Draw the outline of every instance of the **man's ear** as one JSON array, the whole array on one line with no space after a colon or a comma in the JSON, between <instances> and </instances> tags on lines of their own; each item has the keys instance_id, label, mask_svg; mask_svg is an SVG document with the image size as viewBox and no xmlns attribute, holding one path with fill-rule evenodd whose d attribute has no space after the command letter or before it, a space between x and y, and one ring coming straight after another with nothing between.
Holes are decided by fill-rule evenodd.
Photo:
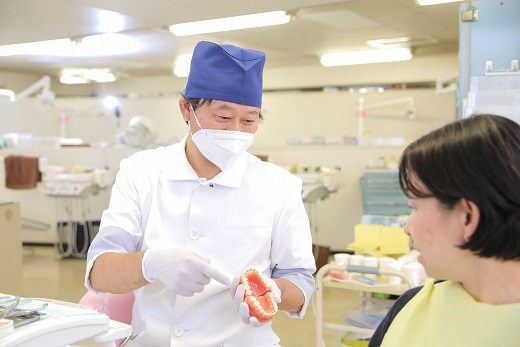
<instances>
[{"instance_id":1,"label":"man's ear","mask_svg":"<svg viewBox=\"0 0 520 347\"><path fill-rule=\"evenodd\" d=\"M463 214L464 240L469 240L478 226L480 219L480 210L478 206L473 202L464 198L460 202Z\"/></svg>"},{"instance_id":2,"label":"man's ear","mask_svg":"<svg viewBox=\"0 0 520 347\"><path fill-rule=\"evenodd\" d=\"M181 98L179 101L179 109L181 113L183 118L185 121L189 121L190 120L191 112L190 108L189 103L186 99Z\"/></svg>"}]
</instances>

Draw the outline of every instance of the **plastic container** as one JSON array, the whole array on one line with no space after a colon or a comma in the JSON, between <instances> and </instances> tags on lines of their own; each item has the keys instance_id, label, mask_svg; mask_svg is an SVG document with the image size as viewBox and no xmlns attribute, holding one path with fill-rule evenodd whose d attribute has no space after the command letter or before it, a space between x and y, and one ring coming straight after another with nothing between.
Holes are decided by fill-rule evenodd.
<instances>
[{"instance_id":1,"label":"plastic container","mask_svg":"<svg viewBox=\"0 0 520 347\"><path fill-rule=\"evenodd\" d=\"M2 135L2 139L5 145L5 147L10 148L28 148L32 146L33 136L31 133L9 133Z\"/></svg>"},{"instance_id":2,"label":"plastic container","mask_svg":"<svg viewBox=\"0 0 520 347\"><path fill-rule=\"evenodd\" d=\"M367 347L370 341L371 335L353 332L344 333L338 334L337 345L340 347Z\"/></svg>"},{"instance_id":3,"label":"plastic container","mask_svg":"<svg viewBox=\"0 0 520 347\"><path fill-rule=\"evenodd\" d=\"M14 331L14 327L13 320L7 319L0 319L0 336L1 336L5 335Z\"/></svg>"},{"instance_id":4,"label":"plastic container","mask_svg":"<svg viewBox=\"0 0 520 347\"><path fill-rule=\"evenodd\" d=\"M346 316L345 321L349 324L356 327L370 329L376 329L382 321L386 315L386 311L380 310L371 310L364 308L360 308L356 309L348 310Z\"/></svg>"}]
</instances>

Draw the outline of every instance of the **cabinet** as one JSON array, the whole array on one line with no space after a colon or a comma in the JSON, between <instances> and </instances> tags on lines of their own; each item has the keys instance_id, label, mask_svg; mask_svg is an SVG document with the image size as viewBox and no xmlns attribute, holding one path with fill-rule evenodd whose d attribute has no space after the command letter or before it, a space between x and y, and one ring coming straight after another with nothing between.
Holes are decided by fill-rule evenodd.
<instances>
[{"instance_id":1,"label":"cabinet","mask_svg":"<svg viewBox=\"0 0 520 347\"><path fill-rule=\"evenodd\" d=\"M372 293L382 293L387 294L400 295L413 286L411 279L404 273L389 269L372 268L360 266L354 266L350 265L346 267L335 263L330 263L320 268L316 275L316 288L314 296L316 307L316 347L333 347L331 346L325 346L323 340L323 333L324 329L332 329L338 331L362 333L363 334L372 334L375 330L356 327L342 322L324 322L323 317L323 312L325 308L323 304L323 287L329 287L356 291L360 292L360 301L362 302L366 297ZM381 284L373 285L366 284L357 281L351 280L351 276L356 273L374 274L379 278ZM396 285L389 285L380 275L398 276L403 278L406 284ZM330 276L331 271L344 271L347 270L347 279L342 281L334 279Z\"/></svg>"},{"instance_id":2,"label":"cabinet","mask_svg":"<svg viewBox=\"0 0 520 347\"><path fill-rule=\"evenodd\" d=\"M360 180L361 189L362 193L363 209L365 215L405 215L410 214L410 209L408 205L408 198L402 192L399 183L398 171L382 170L366 170Z\"/></svg>"},{"instance_id":3,"label":"cabinet","mask_svg":"<svg viewBox=\"0 0 520 347\"><path fill-rule=\"evenodd\" d=\"M23 276L22 271L22 246L21 235L20 212L20 204L16 202L0 202L0 236L1 240L0 245L0 292L15 294L20 294L22 291Z\"/></svg>"}]
</instances>

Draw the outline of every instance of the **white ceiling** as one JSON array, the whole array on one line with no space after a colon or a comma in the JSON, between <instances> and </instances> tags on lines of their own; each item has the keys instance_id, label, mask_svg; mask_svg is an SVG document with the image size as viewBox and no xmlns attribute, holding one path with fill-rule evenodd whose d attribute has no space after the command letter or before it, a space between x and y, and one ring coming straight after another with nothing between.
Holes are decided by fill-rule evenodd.
<instances>
[{"instance_id":1,"label":"white ceiling","mask_svg":"<svg viewBox=\"0 0 520 347\"><path fill-rule=\"evenodd\" d=\"M0 57L0 71L46 74L56 77L63 67L112 68L123 76L147 76L171 74L174 60L178 54L190 53L197 41L204 40L233 44L265 51L267 55L266 67L303 66L319 65L319 54L350 49L369 48L365 42L370 39L386 39L406 36L419 39L433 38L436 43L425 45L416 43L414 50L416 56L456 53L458 49L458 10L460 3L421 7L416 5L414 0L357 0L349 1L305 0L264 0L260 1L208 0L112 0L0 0L0 45L64 38L80 38L84 36L100 33L98 14L107 10L121 13L125 20L123 31L134 36L144 47L139 52L126 55L98 58L65 58L46 55L28 56ZM186 37L176 37L167 30L169 25L183 22L269 11L290 10L295 12L295 20L285 25Z\"/></svg>"}]
</instances>

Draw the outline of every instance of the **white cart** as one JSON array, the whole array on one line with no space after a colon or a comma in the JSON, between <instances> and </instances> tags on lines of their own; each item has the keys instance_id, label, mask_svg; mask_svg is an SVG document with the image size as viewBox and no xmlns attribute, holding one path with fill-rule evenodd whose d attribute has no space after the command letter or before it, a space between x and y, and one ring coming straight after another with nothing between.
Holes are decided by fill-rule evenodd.
<instances>
[{"instance_id":1,"label":"white cart","mask_svg":"<svg viewBox=\"0 0 520 347\"><path fill-rule=\"evenodd\" d=\"M356 327L346 323L328 322L323 322L323 288L328 287L349 290L359 291L361 302L372 293L380 293L396 295L400 295L413 286L412 280L404 273L388 269L383 269L360 266L347 266L330 263L320 268L317 273L316 278L315 302L316 306L316 347L325 347L323 340L323 333L324 329L332 329L337 331L354 332L365 334L373 334L374 330ZM352 276L357 273L370 274L378 276L380 284L365 284L361 282L353 280ZM391 276L398 276L404 279L405 284L399 285L390 285L381 277L386 275ZM347 271L343 280L330 277L331 271Z\"/></svg>"}]
</instances>

